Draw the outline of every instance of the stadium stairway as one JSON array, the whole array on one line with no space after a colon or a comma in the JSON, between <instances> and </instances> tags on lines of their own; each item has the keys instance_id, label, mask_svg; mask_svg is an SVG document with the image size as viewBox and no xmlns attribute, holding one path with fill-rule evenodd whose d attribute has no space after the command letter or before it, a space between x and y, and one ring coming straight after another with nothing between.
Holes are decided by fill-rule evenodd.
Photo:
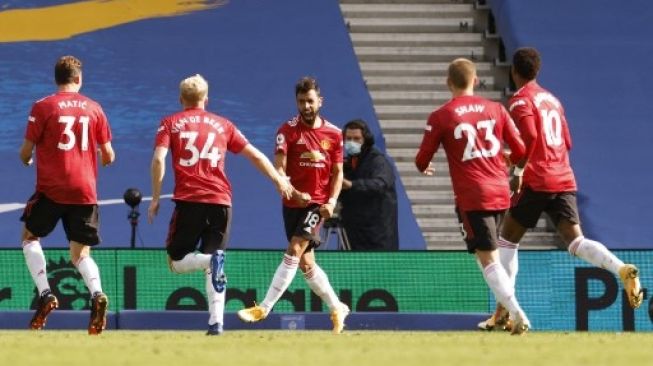
<instances>
[{"instance_id":1,"label":"stadium stairway","mask_svg":"<svg viewBox=\"0 0 653 366\"><path fill-rule=\"evenodd\" d=\"M340 6L385 139L387 152L394 160L429 250L461 249L461 240L454 208L453 197L446 158L441 150L434 158L436 177L425 177L416 171L413 163L427 117L435 109L449 100L450 96L445 83L448 64L453 58L466 57L476 62L480 81L477 94L495 100L504 100L508 86L508 67L499 61L500 43L492 28L489 6L462 0L340 0ZM551 249L559 246L560 242L550 223L542 217L535 229L528 233L521 243L523 249Z\"/></svg>"}]
</instances>

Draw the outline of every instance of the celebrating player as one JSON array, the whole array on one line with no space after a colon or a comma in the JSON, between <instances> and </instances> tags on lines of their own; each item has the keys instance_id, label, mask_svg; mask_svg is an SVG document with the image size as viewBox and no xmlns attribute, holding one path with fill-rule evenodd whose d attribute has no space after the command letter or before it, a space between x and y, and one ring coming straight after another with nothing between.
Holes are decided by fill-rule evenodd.
<instances>
[{"instance_id":1,"label":"celebrating player","mask_svg":"<svg viewBox=\"0 0 653 366\"><path fill-rule=\"evenodd\" d=\"M569 151L572 145L568 126L562 105L558 99L537 83L536 79L541 64L540 55L535 48L520 48L513 54L512 76L518 90L509 101L509 109L524 139L527 149L526 157L514 168L511 185L517 194L514 203L504 221L499 242L499 251L502 264L514 283L518 269L517 249L519 242L527 230L534 227L544 211L550 217L570 254L578 257L598 267L606 269L619 276L624 284L630 306L637 309L643 301L643 293L640 285L638 268L631 264L625 264L605 247L602 243L585 238L581 229L576 199L577 188L574 175L569 160ZM479 328L489 330L506 326L508 315L500 305L494 315L489 319L479 324Z\"/></svg>"},{"instance_id":2,"label":"celebrating player","mask_svg":"<svg viewBox=\"0 0 653 366\"><path fill-rule=\"evenodd\" d=\"M507 178L507 170L503 156L503 142L507 143L512 150L511 159L514 163L523 157L525 149L514 124L504 107L497 103L473 95L473 87L477 81L475 64L466 59L456 59L449 65L447 83L453 98L429 117L420 148L415 159L417 169L425 175L433 175L434 171L431 160L441 144L447 156L461 230L469 252L475 254L485 280L499 302L507 308L515 320L512 334L522 334L529 329L530 323L516 298L514 287L499 260L497 250L498 222L510 203L510 191Z\"/></svg>"},{"instance_id":3,"label":"celebrating player","mask_svg":"<svg viewBox=\"0 0 653 366\"><path fill-rule=\"evenodd\" d=\"M258 170L271 179L282 196L291 197L292 188L285 178L279 175L265 155L248 142L242 133L228 120L205 110L208 99L208 84L202 76L195 75L180 82L180 101L184 110L163 118L156 135L156 145L151 167L152 183L152 201L147 211L150 224L159 211L161 189L165 171L165 160L168 150L171 150L175 181L173 198L175 207L170 224L166 246L171 270L176 273L186 273L201 270L205 271L206 277L205 285L209 307L208 335L220 335L223 331L226 279L224 271L226 245L229 237L231 214L231 187L225 172L226 151L244 155Z\"/></svg>"},{"instance_id":4,"label":"celebrating player","mask_svg":"<svg viewBox=\"0 0 653 366\"><path fill-rule=\"evenodd\" d=\"M45 257L39 239L47 236L61 219L70 247L71 260L82 276L91 296L91 313L88 331L90 335L100 334L106 326L106 311L109 300L102 290L98 267L90 255L90 247L99 244L98 226L99 222L96 187L97 171L97 152L99 147L103 167L110 164L116 159L111 144L111 131L104 112L98 103L79 93L82 86L82 62L72 56L63 56L56 62L54 72L57 92L34 103L29 117L24 141L20 151L20 159L27 166L32 164L32 155L35 147L37 173L36 190L27 203L21 219L24 223L22 245L27 266L40 294L36 311L30 323L31 329L42 329L50 312L58 307L58 300L51 290L48 282Z\"/></svg>"},{"instance_id":5,"label":"celebrating player","mask_svg":"<svg viewBox=\"0 0 653 366\"><path fill-rule=\"evenodd\" d=\"M349 308L339 300L329 281L325 272L317 265L313 249L320 244L316 234L322 219L327 219L331 217L340 192L343 178L343 147L341 131L319 115L323 100L316 80L305 76L297 84L295 90L296 101L299 114L279 128L276 138L275 166L281 174L287 175L296 190L292 199L283 199L283 212L286 235L289 242L284 258L275 273L265 298L259 305L240 310L238 314L243 321L254 322L265 319L270 311L291 283L299 267L303 273L308 285L329 307L333 324L333 333L340 334L344 327L344 321L349 313Z\"/></svg>"}]
</instances>

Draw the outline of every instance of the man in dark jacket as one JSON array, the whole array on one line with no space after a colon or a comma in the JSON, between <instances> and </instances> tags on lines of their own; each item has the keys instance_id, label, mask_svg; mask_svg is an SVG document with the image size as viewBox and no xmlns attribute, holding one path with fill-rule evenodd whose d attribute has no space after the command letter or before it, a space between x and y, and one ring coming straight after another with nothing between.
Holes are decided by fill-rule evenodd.
<instances>
[{"instance_id":1,"label":"man in dark jacket","mask_svg":"<svg viewBox=\"0 0 653 366\"><path fill-rule=\"evenodd\" d=\"M357 119L349 122L344 126L343 133L346 158L344 166L344 179L339 200L342 205L341 216L342 226L345 230L352 250L398 250L397 199L395 185L395 176L393 168L386 156L374 145L374 138L364 120Z\"/></svg>"}]
</instances>

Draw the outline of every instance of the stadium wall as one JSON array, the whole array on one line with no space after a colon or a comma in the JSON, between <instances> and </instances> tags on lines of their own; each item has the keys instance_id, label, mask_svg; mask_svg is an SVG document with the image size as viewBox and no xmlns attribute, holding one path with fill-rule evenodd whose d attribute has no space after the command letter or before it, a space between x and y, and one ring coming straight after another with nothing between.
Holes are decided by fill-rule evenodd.
<instances>
[{"instance_id":1,"label":"stadium wall","mask_svg":"<svg viewBox=\"0 0 653 366\"><path fill-rule=\"evenodd\" d=\"M579 185L579 203L584 229L588 236L603 241L609 248L628 249L653 248L650 183L653 179L653 170L646 168L653 159L653 152L649 147L653 128L650 122L650 101L653 96L650 87L653 83L653 74L643 69L653 61L653 43L649 40L653 30L653 8L647 0L620 1L610 0L550 0L546 1L488 0L509 59L517 47L533 46L541 50L543 65L538 81L559 97L565 107L573 139L572 162Z\"/></svg>"},{"instance_id":2,"label":"stadium wall","mask_svg":"<svg viewBox=\"0 0 653 366\"><path fill-rule=\"evenodd\" d=\"M494 308L494 301L484 282L473 257L464 252L431 252L363 253L318 251L319 260L340 298L351 307L362 329L470 329ZM591 267L561 251L521 251L517 291L519 299L536 330L647 331L653 330L651 318L646 309L652 304L647 293L643 307L633 311L627 304L619 281L607 271ZM110 298L110 310L136 328L147 327L147 320L158 316L162 322L159 327L183 327L184 319L194 319L192 324L204 324L207 306L204 294L204 277L202 273L180 275L171 273L167 267L166 254L163 250L118 250L95 250L94 256L101 271L103 287ZM244 306L249 306L263 297L283 253L276 251L233 250L228 252L227 261L228 286L226 309L230 326L236 327L234 313ZM0 255L0 319L0 327L25 327L21 319L30 317L24 311L34 306L37 292L23 262L21 250L1 250ZM64 250L50 250L46 252L51 287L59 299L62 310L87 311L89 294L81 278L67 258L68 252ZM310 290L298 274L275 308L275 319L262 327L278 329L284 316L300 316L309 325L316 321L316 327L328 321L325 305ZM640 267L644 286L653 280L653 265L650 260L651 251L617 251L619 257ZM419 321L426 321L421 328L415 328ZM23 311L21 316L16 317L17 311Z\"/></svg>"},{"instance_id":3,"label":"stadium wall","mask_svg":"<svg viewBox=\"0 0 653 366\"><path fill-rule=\"evenodd\" d=\"M222 1L152 1L135 3L123 0L92 1L60 0L47 2L32 0L4 1L0 13L0 73L3 85L0 89L0 116L4 122L0 134L0 236L0 247L18 247L22 224L18 221L24 204L34 191L35 169L22 166L18 155L32 102L55 91L52 70L56 59L65 54L77 55L84 63L84 93L102 104L112 127L117 160L111 167L100 169L98 191L101 202L101 234L104 247L128 247L130 238L129 209L122 201L123 191L134 186L150 196L149 171L156 129L162 117L179 110L178 83L187 76L200 73L210 82L209 109L232 120L256 147L271 157L277 128L297 113L294 97L294 84L303 75L312 75L318 79L324 97L323 116L339 127L351 119L362 118L368 122L381 149L385 149L384 140L359 68L337 0L312 1L309 13L303 0L266 1L252 0ZM286 247L280 200L272 185L244 158L227 154L227 170L233 189L233 223L230 248L270 249ZM400 249L425 249L425 244L401 181L397 180L399 207ZM155 224L140 223L138 230L137 247L159 248L163 245L173 204L165 199ZM68 243L60 227L46 240L48 246L67 247ZM62 13L73 13L86 20L58 27L56 23ZM162 193L172 194L172 170L168 167ZM146 212L148 201L139 208Z\"/></svg>"}]
</instances>

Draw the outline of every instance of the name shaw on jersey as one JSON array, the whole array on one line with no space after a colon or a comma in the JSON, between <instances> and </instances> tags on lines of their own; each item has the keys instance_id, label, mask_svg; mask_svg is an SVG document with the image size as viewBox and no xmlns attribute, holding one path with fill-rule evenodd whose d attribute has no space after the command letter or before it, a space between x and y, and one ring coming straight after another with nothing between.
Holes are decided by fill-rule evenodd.
<instances>
[{"instance_id":1,"label":"name shaw on jersey","mask_svg":"<svg viewBox=\"0 0 653 366\"><path fill-rule=\"evenodd\" d=\"M203 116L191 115L193 116L183 117L176 121L172 127L171 132L175 133L184 129L185 124L197 124L202 123L210 125L214 129L220 134L224 133L224 128L220 122L208 116Z\"/></svg>"},{"instance_id":2,"label":"name shaw on jersey","mask_svg":"<svg viewBox=\"0 0 653 366\"><path fill-rule=\"evenodd\" d=\"M85 100L63 100L59 102L58 101L58 105L59 109L78 108L82 109L86 109L87 105L87 101Z\"/></svg>"},{"instance_id":3,"label":"name shaw on jersey","mask_svg":"<svg viewBox=\"0 0 653 366\"><path fill-rule=\"evenodd\" d=\"M484 110L485 106L480 104L475 104L471 105L464 105L456 108L455 111L458 116L461 116L467 113L471 113L473 112L478 113L482 113Z\"/></svg>"}]
</instances>

